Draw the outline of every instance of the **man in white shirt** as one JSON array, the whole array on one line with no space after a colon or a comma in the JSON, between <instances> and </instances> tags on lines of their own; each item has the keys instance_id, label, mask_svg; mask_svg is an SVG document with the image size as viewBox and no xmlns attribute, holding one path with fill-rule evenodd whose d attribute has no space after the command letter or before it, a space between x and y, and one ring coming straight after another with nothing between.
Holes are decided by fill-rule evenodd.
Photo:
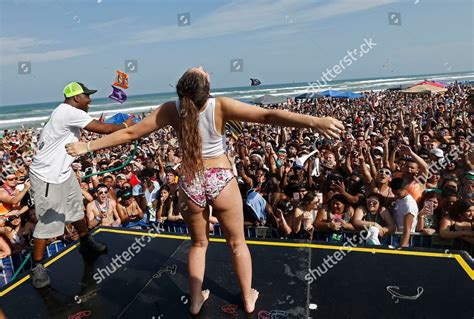
<instances>
[{"instance_id":1,"label":"man in white shirt","mask_svg":"<svg viewBox=\"0 0 474 319\"><path fill-rule=\"evenodd\" d=\"M403 178L394 178L390 183L391 188L396 197L396 199L393 205L393 216L395 220L397 226L397 230L403 232L400 245L402 247L408 247L409 245L410 233L415 231L417 223L418 210L418 206L416 202L412 196L408 192L408 184L404 182Z\"/></svg>"},{"instance_id":2,"label":"man in white shirt","mask_svg":"<svg viewBox=\"0 0 474 319\"><path fill-rule=\"evenodd\" d=\"M78 82L71 82L63 90L65 101L53 110L50 118L42 130L38 145L38 150L30 167L30 178L38 222L34 231L33 266L31 272L32 283L35 288L41 288L50 285L50 279L42 263L44 253L48 239L64 235L65 223L71 223L79 233L81 252L101 253L106 251L106 246L95 241L88 233L88 229L84 217L84 210L80 186L71 166L75 158L68 155L65 148L66 144L78 141L82 129L101 134L108 134L133 124L133 118L129 118L126 122L118 125L103 123L90 117L87 113L91 100L89 96L97 91L91 90Z\"/></svg>"}]
</instances>

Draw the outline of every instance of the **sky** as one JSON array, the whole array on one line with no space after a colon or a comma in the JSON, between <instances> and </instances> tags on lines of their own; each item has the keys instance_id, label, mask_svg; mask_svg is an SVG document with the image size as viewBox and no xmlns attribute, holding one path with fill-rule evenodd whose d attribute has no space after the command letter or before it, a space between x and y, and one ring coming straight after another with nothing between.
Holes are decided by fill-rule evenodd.
<instances>
[{"instance_id":1,"label":"sky","mask_svg":"<svg viewBox=\"0 0 474 319\"><path fill-rule=\"evenodd\" d=\"M249 85L249 78L258 78L265 84L313 81L319 79L324 71L339 63L349 51L359 47L367 40L375 44L366 53L355 60L338 74L335 80L468 71L474 70L473 37L473 0L417 0L407 1L383 0L114 0L0 0L0 106L61 100L63 87L69 82L78 81L98 90L97 97L105 97L110 93L116 70L126 70L125 62L131 60L130 85L128 95L168 92L187 68L202 65L211 75L212 86L217 88ZM240 65L240 72L231 72L232 62L235 68Z\"/></svg>"}]
</instances>

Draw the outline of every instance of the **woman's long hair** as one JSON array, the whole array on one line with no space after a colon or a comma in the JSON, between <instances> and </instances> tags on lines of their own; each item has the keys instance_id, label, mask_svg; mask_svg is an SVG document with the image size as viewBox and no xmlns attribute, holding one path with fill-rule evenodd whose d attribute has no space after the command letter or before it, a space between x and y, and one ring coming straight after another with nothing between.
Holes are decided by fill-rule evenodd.
<instances>
[{"instance_id":1,"label":"woman's long hair","mask_svg":"<svg viewBox=\"0 0 474 319\"><path fill-rule=\"evenodd\" d=\"M159 191L158 198L158 208L163 207L163 211L166 211L166 214L169 207L171 204L171 191L169 186L165 184L166 185L162 185ZM161 200L161 194L165 189L168 193L169 194L167 199L163 202Z\"/></svg>"},{"instance_id":2,"label":"woman's long hair","mask_svg":"<svg viewBox=\"0 0 474 319\"><path fill-rule=\"evenodd\" d=\"M304 195L304 196L301 202L301 206L305 206L308 205L313 202L316 197L316 196L313 192L309 191Z\"/></svg>"},{"instance_id":3,"label":"woman's long hair","mask_svg":"<svg viewBox=\"0 0 474 319\"><path fill-rule=\"evenodd\" d=\"M193 178L196 173L203 171L204 168L202 158L202 140L199 128L199 111L206 103L209 97L210 89L210 84L206 76L200 72L193 70L187 70L179 80L176 86L176 90L180 101L180 128L178 132L178 139L183 152L181 169L183 175L187 178Z\"/></svg>"}]
</instances>

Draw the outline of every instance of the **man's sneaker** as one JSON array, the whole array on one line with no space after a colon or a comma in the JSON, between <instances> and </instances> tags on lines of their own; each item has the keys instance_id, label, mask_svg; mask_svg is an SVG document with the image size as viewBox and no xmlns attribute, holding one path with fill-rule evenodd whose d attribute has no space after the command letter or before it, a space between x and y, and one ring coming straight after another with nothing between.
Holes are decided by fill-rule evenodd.
<instances>
[{"instance_id":1,"label":"man's sneaker","mask_svg":"<svg viewBox=\"0 0 474 319\"><path fill-rule=\"evenodd\" d=\"M89 235L87 235L84 239L80 241L80 245L79 249L81 253L91 254L98 254L105 253L107 250L107 246L104 244L96 241Z\"/></svg>"},{"instance_id":2,"label":"man's sneaker","mask_svg":"<svg viewBox=\"0 0 474 319\"><path fill-rule=\"evenodd\" d=\"M47 271L42 264L38 264L32 268L30 276L31 276L33 286L38 289L43 288L49 285L50 285L50 279L48 273L47 275Z\"/></svg>"}]
</instances>

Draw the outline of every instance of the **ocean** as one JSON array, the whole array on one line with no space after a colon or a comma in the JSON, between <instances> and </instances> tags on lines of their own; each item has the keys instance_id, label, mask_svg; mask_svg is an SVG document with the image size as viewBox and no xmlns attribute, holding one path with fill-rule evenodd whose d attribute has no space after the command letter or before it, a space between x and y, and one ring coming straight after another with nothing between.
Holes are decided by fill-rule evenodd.
<instances>
[{"instance_id":1,"label":"ocean","mask_svg":"<svg viewBox=\"0 0 474 319\"><path fill-rule=\"evenodd\" d=\"M450 84L455 81L474 81L474 70L469 72L437 74L431 74L391 77L363 79L341 80L328 82L321 90L331 89L336 90L347 90L356 92L381 90L396 86L413 84L426 80L435 80ZM137 113L148 112L162 103L177 98L175 92L129 96L126 102L122 104L107 98L93 98L88 112L92 117L99 118L103 112L107 118L119 112L126 113ZM52 111L61 101L43 103L5 106L0 106L0 130L19 128L23 126L37 128L43 126ZM226 96L249 102L256 98L266 94L292 97L306 92L309 86L307 82L290 83L267 85L212 89L212 96Z\"/></svg>"}]
</instances>

